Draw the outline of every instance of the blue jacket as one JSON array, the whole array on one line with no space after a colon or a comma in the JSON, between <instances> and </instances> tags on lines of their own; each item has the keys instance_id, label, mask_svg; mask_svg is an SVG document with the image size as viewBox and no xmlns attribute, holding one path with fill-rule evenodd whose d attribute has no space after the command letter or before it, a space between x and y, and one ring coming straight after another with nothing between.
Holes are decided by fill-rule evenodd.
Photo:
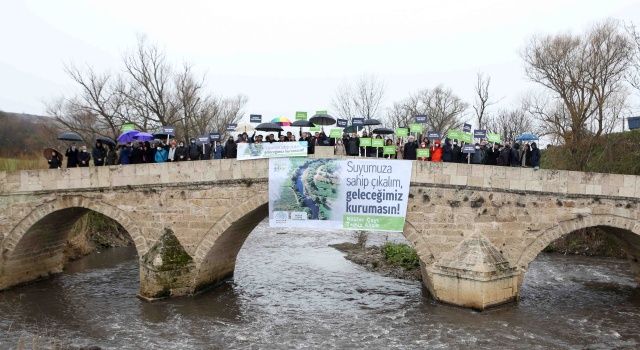
<instances>
[{"instance_id":1,"label":"blue jacket","mask_svg":"<svg viewBox=\"0 0 640 350\"><path fill-rule=\"evenodd\" d=\"M119 164L130 164L130 156L132 151L130 147L124 147L120 149L119 160Z\"/></svg>"},{"instance_id":2,"label":"blue jacket","mask_svg":"<svg viewBox=\"0 0 640 350\"><path fill-rule=\"evenodd\" d=\"M223 158L224 148L222 145L218 144L217 144L214 151L213 158L214 159L221 159Z\"/></svg>"},{"instance_id":3,"label":"blue jacket","mask_svg":"<svg viewBox=\"0 0 640 350\"><path fill-rule=\"evenodd\" d=\"M168 152L164 148L160 148L162 149L156 150L154 159L156 163L159 163L166 162L168 157Z\"/></svg>"}]
</instances>

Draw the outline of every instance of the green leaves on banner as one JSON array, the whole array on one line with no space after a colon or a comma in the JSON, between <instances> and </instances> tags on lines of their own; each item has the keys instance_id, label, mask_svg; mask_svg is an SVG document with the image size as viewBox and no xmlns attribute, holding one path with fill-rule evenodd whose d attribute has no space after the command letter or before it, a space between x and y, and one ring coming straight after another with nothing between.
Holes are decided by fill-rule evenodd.
<instances>
[{"instance_id":1,"label":"green leaves on banner","mask_svg":"<svg viewBox=\"0 0 640 350\"><path fill-rule=\"evenodd\" d=\"M341 129L337 129L333 128L335 129L331 129L329 137L332 138L341 138L343 133L343 130Z\"/></svg>"},{"instance_id":2,"label":"green leaves on banner","mask_svg":"<svg viewBox=\"0 0 640 350\"><path fill-rule=\"evenodd\" d=\"M500 134L494 133L489 133L488 132L487 137L488 142L496 143L500 143L501 141L501 139Z\"/></svg>"},{"instance_id":3,"label":"green leaves on banner","mask_svg":"<svg viewBox=\"0 0 640 350\"><path fill-rule=\"evenodd\" d=\"M396 153L396 146L390 145L392 146L384 146L383 149L383 155L395 155Z\"/></svg>"},{"instance_id":4,"label":"green leaves on banner","mask_svg":"<svg viewBox=\"0 0 640 350\"><path fill-rule=\"evenodd\" d=\"M407 137L409 132L407 128L398 128L395 130L395 134L400 137Z\"/></svg>"},{"instance_id":5,"label":"green leaves on banner","mask_svg":"<svg viewBox=\"0 0 640 350\"><path fill-rule=\"evenodd\" d=\"M295 118L297 120L307 120L307 112L302 112L298 111L297 113L296 111Z\"/></svg>"},{"instance_id":6,"label":"green leaves on banner","mask_svg":"<svg viewBox=\"0 0 640 350\"><path fill-rule=\"evenodd\" d=\"M359 141L359 146L362 147L367 147L371 146L372 139L370 138L360 138Z\"/></svg>"},{"instance_id":7,"label":"green leaves on banner","mask_svg":"<svg viewBox=\"0 0 640 350\"><path fill-rule=\"evenodd\" d=\"M430 151L428 148L424 149L419 148L418 150L417 148L417 152L416 156L419 158L426 158L430 157Z\"/></svg>"},{"instance_id":8,"label":"green leaves on banner","mask_svg":"<svg viewBox=\"0 0 640 350\"><path fill-rule=\"evenodd\" d=\"M371 144L372 147L381 148L379 147L384 147L384 139L379 139L375 138L377 139L372 139Z\"/></svg>"},{"instance_id":9,"label":"green leaves on banner","mask_svg":"<svg viewBox=\"0 0 640 350\"><path fill-rule=\"evenodd\" d=\"M422 133L423 129L423 124L414 123L409 125L410 132L417 133Z\"/></svg>"}]
</instances>

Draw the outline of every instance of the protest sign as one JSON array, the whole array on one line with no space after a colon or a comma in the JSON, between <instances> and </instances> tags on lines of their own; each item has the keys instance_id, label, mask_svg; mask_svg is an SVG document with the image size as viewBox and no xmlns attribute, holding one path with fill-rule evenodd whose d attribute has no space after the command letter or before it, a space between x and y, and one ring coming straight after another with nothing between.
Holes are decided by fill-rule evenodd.
<instances>
[{"instance_id":1,"label":"protest sign","mask_svg":"<svg viewBox=\"0 0 640 350\"><path fill-rule=\"evenodd\" d=\"M313 228L363 230L403 232L408 200L412 162L404 160L377 160L355 159L345 160L329 159L292 158L281 158L269 160L269 222L271 227Z\"/></svg>"},{"instance_id":2,"label":"protest sign","mask_svg":"<svg viewBox=\"0 0 640 350\"><path fill-rule=\"evenodd\" d=\"M285 142L263 143L237 143L237 159L242 160L266 158L291 157L307 157L307 141L300 141L298 142Z\"/></svg>"}]
</instances>

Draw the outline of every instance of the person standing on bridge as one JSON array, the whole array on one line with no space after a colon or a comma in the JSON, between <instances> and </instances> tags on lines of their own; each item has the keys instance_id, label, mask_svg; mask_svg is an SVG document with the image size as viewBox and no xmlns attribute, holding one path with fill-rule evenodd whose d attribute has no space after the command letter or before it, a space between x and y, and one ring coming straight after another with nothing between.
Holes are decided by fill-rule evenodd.
<instances>
[{"instance_id":1,"label":"person standing on bridge","mask_svg":"<svg viewBox=\"0 0 640 350\"><path fill-rule=\"evenodd\" d=\"M53 151L52 150L50 158L48 159L49 169L60 169L62 165L62 159L60 158L60 154L57 153L59 152Z\"/></svg>"},{"instance_id":2,"label":"person standing on bridge","mask_svg":"<svg viewBox=\"0 0 640 350\"><path fill-rule=\"evenodd\" d=\"M80 152L78 154L78 165L81 167L89 167L90 159L91 161L91 156L87 150L87 147L83 145L81 148Z\"/></svg>"},{"instance_id":3,"label":"person standing on bridge","mask_svg":"<svg viewBox=\"0 0 640 350\"><path fill-rule=\"evenodd\" d=\"M410 160L416 160L417 152L418 145L413 135L412 135L408 137L408 141L405 144L403 148L403 159Z\"/></svg>"},{"instance_id":4,"label":"person standing on bridge","mask_svg":"<svg viewBox=\"0 0 640 350\"><path fill-rule=\"evenodd\" d=\"M443 149L441 146L440 140L435 140L433 145L430 150L431 160L433 162L442 162Z\"/></svg>"},{"instance_id":5,"label":"person standing on bridge","mask_svg":"<svg viewBox=\"0 0 640 350\"><path fill-rule=\"evenodd\" d=\"M114 145L109 144L111 145L108 145L107 154L105 160L105 165L116 165L118 160L118 155Z\"/></svg>"},{"instance_id":6,"label":"person standing on bridge","mask_svg":"<svg viewBox=\"0 0 640 350\"><path fill-rule=\"evenodd\" d=\"M237 158L237 145L234 141L232 137L229 137L226 144L225 149L225 158L228 159L233 159Z\"/></svg>"},{"instance_id":7,"label":"person standing on bridge","mask_svg":"<svg viewBox=\"0 0 640 350\"><path fill-rule=\"evenodd\" d=\"M196 140L195 138L191 138L190 143L188 150L188 156L190 161L199 160L202 153L201 148L196 144Z\"/></svg>"},{"instance_id":8,"label":"person standing on bridge","mask_svg":"<svg viewBox=\"0 0 640 350\"><path fill-rule=\"evenodd\" d=\"M155 152L154 157L154 162L157 163L161 163L166 162L168 158L168 154L167 150L165 150L161 143L157 143Z\"/></svg>"},{"instance_id":9,"label":"person standing on bridge","mask_svg":"<svg viewBox=\"0 0 640 350\"><path fill-rule=\"evenodd\" d=\"M537 170L538 168L539 170L540 163L540 159L541 155L536 143L534 141L531 145L531 153L530 158L531 158L530 162L532 167Z\"/></svg>"},{"instance_id":10,"label":"person standing on bridge","mask_svg":"<svg viewBox=\"0 0 640 350\"><path fill-rule=\"evenodd\" d=\"M96 141L95 146L92 151L92 155L94 160L94 165L97 166L103 166L104 164L107 152L103 145L101 141Z\"/></svg>"},{"instance_id":11,"label":"person standing on bridge","mask_svg":"<svg viewBox=\"0 0 640 350\"><path fill-rule=\"evenodd\" d=\"M180 141L177 148L176 148L174 161L186 161L188 158L188 150L183 141Z\"/></svg>"},{"instance_id":12,"label":"person standing on bridge","mask_svg":"<svg viewBox=\"0 0 640 350\"><path fill-rule=\"evenodd\" d=\"M67 168L74 168L78 166L78 154L79 152L75 144L71 144L71 146L66 150L65 155L67 158Z\"/></svg>"},{"instance_id":13,"label":"person standing on bridge","mask_svg":"<svg viewBox=\"0 0 640 350\"><path fill-rule=\"evenodd\" d=\"M124 165L130 164L131 154L132 151L130 142L129 144L117 146L120 148L119 153L119 164Z\"/></svg>"}]
</instances>

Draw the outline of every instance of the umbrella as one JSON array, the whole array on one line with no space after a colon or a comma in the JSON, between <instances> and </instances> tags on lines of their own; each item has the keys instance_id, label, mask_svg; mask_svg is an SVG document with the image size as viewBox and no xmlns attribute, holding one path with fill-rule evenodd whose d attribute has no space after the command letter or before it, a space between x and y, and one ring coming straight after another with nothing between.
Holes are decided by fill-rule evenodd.
<instances>
[{"instance_id":1,"label":"umbrella","mask_svg":"<svg viewBox=\"0 0 640 350\"><path fill-rule=\"evenodd\" d=\"M51 148L47 148L43 150L43 155L47 160L51 159L52 155L53 152L55 151L58 155L61 162L64 158L63 155L58 151L55 149Z\"/></svg>"},{"instance_id":2,"label":"umbrella","mask_svg":"<svg viewBox=\"0 0 640 350\"><path fill-rule=\"evenodd\" d=\"M140 132L136 130L129 130L120 135L117 140L119 144L124 144L132 142L136 141L135 140L134 136L138 134Z\"/></svg>"},{"instance_id":3,"label":"umbrella","mask_svg":"<svg viewBox=\"0 0 640 350\"><path fill-rule=\"evenodd\" d=\"M394 133L394 130L388 128L380 127L381 128L377 128L372 131L374 134L385 135L389 135Z\"/></svg>"},{"instance_id":4,"label":"umbrella","mask_svg":"<svg viewBox=\"0 0 640 350\"><path fill-rule=\"evenodd\" d=\"M69 131L68 131L60 134L59 134L57 139L60 140L67 141L71 141L76 142L74 141L82 142L83 140L81 136L76 133Z\"/></svg>"},{"instance_id":5,"label":"umbrella","mask_svg":"<svg viewBox=\"0 0 640 350\"><path fill-rule=\"evenodd\" d=\"M133 136L134 139L138 141L150 141L154 140L154 136L152 134L145 132L139 132Z\"/></svg>"},{"instance_id":6,"label":"umbrella","mask_svg":"<svg viewBox=\"0 0 640 350\"><path fill-rule=\"evenodd\" d=\"M531 133L524 133L522 134L521 134L516 137L516 141L534 141L539 139L538 136L535 135Z\"/></svg>"},{"instance_id":7,"label":"umbrella","mask_svg":"<svg viewBox=\"0 0 640 350\"><path fill-rule=\"evenodd\" d=\"M327 125L332 125L336 124L336 119L327 114L316 114L309 119L310 122L316 125L326 126Z\"/></svg>"},{"instance_id":8,"label":"umbrella","mask_svg":"<svg viewBox=\"0 0 640 350\"><path fill-rule=\"evenodd\" d=\"M236 126L235 131L239 133L247 133L247 134L255 130L255 127L249 123L241 123Z\"/></svg>"},{"instance_id":9,"label":"umbrella","mask_svg":"<svg viewBox=\"0 0 640 350\"><path fill-rule=\"evenodd\" d=\"M99 141L104 144L114 146L116 145L116 142L111 139L107 137L104 137L100 136L96 138L96 141Z\"/></svg>"},{"instance_id":10,"label":"umbrella","mask_svg":"<svg viewBox=\"0 0 640 350\"><path fill-rule=\"evenodd\" d=\"M168 139L173 138L175 138L175 134L173 133L159 132L157 132L152 135L155 139L159 139L164 140L165 138L168 142Z\"/></svg>"},{"instance_id":11,"label":"umbrella","mask_svg":"<svg viewBox=\"0 0 640 350\"><path fill-rule=\"evenodd\" d=\"M352 125L343 129L343 132L348 133L356 133L362 129L364 127L356 125Z\"/></svg>"},{"instance_id":12,"label":"umbrella","mask_svg":"<svg viewBox=\"0 0 640 350\"><path fill-rule=\"evenodd\" d=\"M271 122L272 123L282 126L289 126L292 124L290 120L288 118L284 117L279 117L272 119Z\"/></svg>"},{"instance_id":13,"label":"umbrella","mask_svg":"<svg viewBox=\"0 0 640 350\"><path fill-rule=\"evenodd\" d=\"M375 119L365 119L363 123L363 125L368 126L378 125L382 124L379 120Z\"/></svg>"},{"instance_id":14,"label":"umbrella","mask_svg":"<svg viewBox=\"0 0 640 350\"><path fill-rule=\"evenodd\" d=\"M284 130L278 125L273 123L261 123L263 124L259 124L255 129L259 131L276 132L280 132Z\"/></svg>"},{"instance_id":15,"label":"umbrella","mask_svg":"<svg viewBox=\"0 0 640 350\"><path fill-rule=\"evenodd\" d=\"M298 127L314 127L315 125L309 121L305 120L295 120L291 125L291 126Z\"/></svg>"}]
</instances>

